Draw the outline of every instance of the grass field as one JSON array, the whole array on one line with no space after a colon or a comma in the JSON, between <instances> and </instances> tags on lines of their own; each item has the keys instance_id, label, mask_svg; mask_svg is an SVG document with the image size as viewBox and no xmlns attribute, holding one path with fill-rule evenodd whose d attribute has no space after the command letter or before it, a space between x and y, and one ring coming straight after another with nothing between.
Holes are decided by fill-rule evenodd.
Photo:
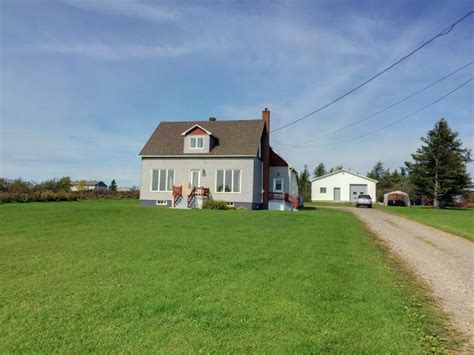
<instances>
[{"instance_id":1,"label":"grass field","mask_svg":"<svg viewBox=\"0 0 474 355\"><path fill-rule=\"evenodd\" d=\"M474 241L474 209L449 208L445 209L435 209L428 207L405 207L379 206L385 211L399 215L436 228L464 237Z\"/></svg>"},{"instance_id":2,"label":"grass field","mask_svg":"<svg viewBox=\"0 0 474 355\"><path fill-rule=\"evenodd\" d=\"M258 352L417 353L439 351L457 344L424 290L406 271L403 266L387 256L386 252L350 213L330 209L308 210L292 213L273 211L225 211L140 208L137 201L82 201L76 202L14 204L0 206L0 284L0 347L3 352L162 352Z\"/></svg>"}]
</instances>

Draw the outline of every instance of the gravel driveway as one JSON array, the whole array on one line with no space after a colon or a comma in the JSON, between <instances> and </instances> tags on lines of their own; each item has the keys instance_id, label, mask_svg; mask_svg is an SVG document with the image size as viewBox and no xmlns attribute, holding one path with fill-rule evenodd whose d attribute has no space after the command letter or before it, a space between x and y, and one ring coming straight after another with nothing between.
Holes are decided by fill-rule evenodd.
<instances>
[{"instance_id":1,"label":"gravel driveway","mask_svg":"<svg viewBox=\"0 0 474 355\"><path fill-rule=\"evenodd\" d=\"M346 208L361 220L383 240L387 241L390 247L406 261L410 264L414 271L430 284L435 295L440 301L442 306L450 313L461 330L465 331L470 338L470 344L474 346L474 243L466 239L438 230L404 218L386 213L376 209L356 208Z\"/></svg>"}]
</instances>

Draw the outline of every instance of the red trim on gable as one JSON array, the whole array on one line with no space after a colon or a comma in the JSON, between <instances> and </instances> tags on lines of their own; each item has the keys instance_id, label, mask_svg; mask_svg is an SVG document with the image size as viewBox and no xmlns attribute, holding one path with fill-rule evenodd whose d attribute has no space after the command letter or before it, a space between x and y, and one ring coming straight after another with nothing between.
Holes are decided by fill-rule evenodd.
<instances>
[{"instance_id":1,"label":"red trim on gable","mask_svg":"<svg viewBox=\"0 0 474 355\"><path fill-rule=\"evenodd\" d=\"M271 148L270 153L270 166L275 167L288 167L288 163L284 160L277 154Z\"/></svg>"},{"instance_id":2,"label":"red trim on gable","mask_svg":"<svg viewBox=\"0 0 474 355\"><path fill-rule=\"evenodd\" d=\"M198 127L195 127L194 129L187 133L187 135L207 135L208 133L202 129Z\"/></svg>"}]
</instances>

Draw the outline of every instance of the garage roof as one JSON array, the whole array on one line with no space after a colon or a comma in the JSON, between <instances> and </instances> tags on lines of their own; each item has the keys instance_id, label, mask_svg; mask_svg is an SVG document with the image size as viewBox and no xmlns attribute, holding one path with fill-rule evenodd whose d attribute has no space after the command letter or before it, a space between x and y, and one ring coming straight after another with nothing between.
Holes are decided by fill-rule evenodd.
<instances>
[{"instance_id":1,"label":"garage roof","mask_svg":"<svg viewBox=\"0 0 474 355\"><path fill-rule=\"evenodd\" d=\"M378 183L378 181L370 178L369 177L358 174L346 169L341 169L316 178L315 178L310 181L315 181L323 179L330 176L338 174L343 172L348 173L373 182Z\"/></svg>"}]
</instances>

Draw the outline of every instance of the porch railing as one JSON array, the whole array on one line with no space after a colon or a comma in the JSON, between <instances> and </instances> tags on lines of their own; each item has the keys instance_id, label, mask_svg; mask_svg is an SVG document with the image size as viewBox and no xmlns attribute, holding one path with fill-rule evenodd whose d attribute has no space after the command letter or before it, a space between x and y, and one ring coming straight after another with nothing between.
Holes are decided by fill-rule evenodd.
<instances>
[{"instance_id":1,"label":"porch railing","mask_svg":"<svg viewBox=\"0 0 474 355\"><path fill-rule=\"evenodd\" d=\"M289 193L285 192L269 192L269 199L272 200L278 200L285 201L289 202L291 206L295 209L299 207L299 202L298 197L290 195Z\"/></svg>"},{"instance_id":2,"label":"porch railing","mask_svg":"<svg viewBox=\"0 0 474 355\"><path fill-rule=\"evenodd\" d=\"M173 195L173 207L176 207L176 204L178 200L182 195L182 186L173 186L172 197Z\"/></svg>"},{"instance_id":3,"label":"porch railing","mask_svg":"<svg viewBox=\"0 0 474 355\"><path fill-rule=\"evenodd\" d=\"M209 188L199 187L193 187L188 197L187 204L188 202L188 208L190 208L193 201L193 200L196 196L209 197L210 193L210 189Z\"/></svg>"}]
</instances>

